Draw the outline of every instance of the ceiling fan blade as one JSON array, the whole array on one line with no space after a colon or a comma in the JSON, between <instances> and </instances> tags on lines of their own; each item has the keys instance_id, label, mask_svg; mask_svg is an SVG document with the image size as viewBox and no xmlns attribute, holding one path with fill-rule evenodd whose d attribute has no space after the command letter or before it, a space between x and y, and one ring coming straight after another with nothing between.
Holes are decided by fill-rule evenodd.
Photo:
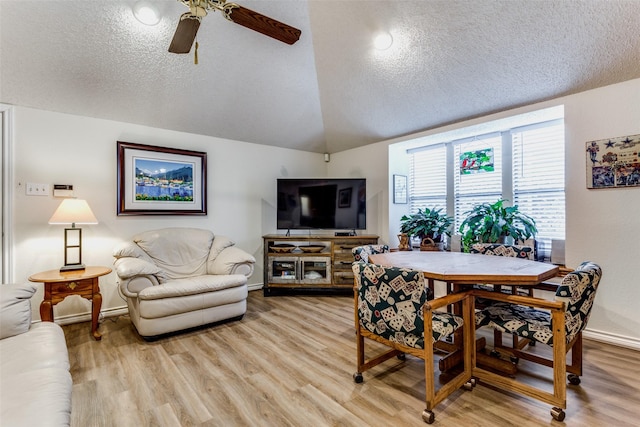
<instances>
[{"instance_id":1,"label":"ceiling fan blade","mask_svg":"<svg viewBox=\"0 0 640 427\"><path fill-rule=\"evenodd\" d=\"M228 19L238 24L288 44L292 45L298 40L301 34L300 30L283 23L242 6L233 5L235 6L228 11Z\"/></svg>"},{"instance_id":2,"label":"ceiling fan blade","mask_svg":"<svg viewBox=\"0 0 640 427\"><path fill-rule=\"evenodd\" d=\"M184 54L189 52L194 42L201 20L193 18L189 13L185 13L181 18L176 29L176 31L169 47L168 51L172 53Z\"/></svg>"}]
</instances>

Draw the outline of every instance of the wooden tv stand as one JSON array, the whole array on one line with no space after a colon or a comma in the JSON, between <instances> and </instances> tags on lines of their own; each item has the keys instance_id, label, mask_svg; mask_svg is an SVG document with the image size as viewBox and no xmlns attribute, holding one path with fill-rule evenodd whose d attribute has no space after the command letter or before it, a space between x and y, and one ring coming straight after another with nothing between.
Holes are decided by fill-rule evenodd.
<instances>
[{"instance_id":1,"label":"wooden tv stand","mask_svg":"<svg viewBox=\"0 0 640 427\"><path fill-rule=\"evenodd\" d=\"M377 244L379 237L374 235L350 236L315 235L281 235L274 234L263 236L264 250L264 282L263 291L265 296L302 293L311 294L353 294L353 276L351 265L353 261L352 248L363 245ZM281 245L292 245L291 251Z\"/></svg>"}]
</instances>

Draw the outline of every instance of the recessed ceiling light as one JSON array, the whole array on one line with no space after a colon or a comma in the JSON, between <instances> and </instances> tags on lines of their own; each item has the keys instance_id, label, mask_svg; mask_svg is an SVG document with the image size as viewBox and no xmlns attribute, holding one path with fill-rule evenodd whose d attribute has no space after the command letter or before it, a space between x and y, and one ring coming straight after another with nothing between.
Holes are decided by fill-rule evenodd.
<instances>
[{"instance_id":1,"label":"recessed ceiling light","mask_svg":"<svg viewBox=\"0 0 640 427\"><path fill-rule=\"evenodd\" d=\"M384 32L386 33L381 33L376 36L374 40L374 47L379 50L385 50L389 48L393 43L393 39L391 35L391 34Z\"/></svg>"},{"instance_id":2,"label":"recessed ceiling light","mask_svg":"<svg viewBox=\"0 0 640 427\"><path fill-rule=\"evenodd\" d=\"M140 1L135 4L133 8L133 13L137 20L146 25L152 26L157 24L160 20L160 16L157 8L153 5L145 1Z\"/></svg>"}]
</instances>

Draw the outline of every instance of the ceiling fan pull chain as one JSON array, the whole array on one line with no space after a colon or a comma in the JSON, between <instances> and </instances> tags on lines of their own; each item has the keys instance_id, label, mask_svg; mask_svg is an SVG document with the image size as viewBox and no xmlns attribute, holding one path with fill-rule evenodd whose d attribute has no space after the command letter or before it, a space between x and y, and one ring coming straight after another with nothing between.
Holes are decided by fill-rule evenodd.
<instances>
[{"instance_id":1,"label":"ceiling fan pull chain","mask_svg":"<svg viewBox=\"0 0 640 427\"><path fill-rule=\"evenodd\" d=\"M194 63L196 65L198 65L198 49L199 45L196 39L195 46Z\"/></svg>"}]
</instances>

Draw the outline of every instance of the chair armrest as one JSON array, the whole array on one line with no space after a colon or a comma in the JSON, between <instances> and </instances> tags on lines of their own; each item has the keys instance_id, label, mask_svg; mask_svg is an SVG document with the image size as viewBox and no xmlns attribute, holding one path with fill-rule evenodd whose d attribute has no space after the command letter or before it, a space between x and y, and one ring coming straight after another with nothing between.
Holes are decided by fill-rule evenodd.
<instances>
[{"instance_id":1,"label":"chair armrest","mask_svg":"<svg viewBox=\"0 0 640 427\"><path fill-rule=\"evenodd\" d=\"M428 300L425 304L425 308L432 311L461 301L469 295L471 291L466 291L462 292L452 293L432 300Z\"/></svg>"},{"instance_id":2,"label":"chair armrest","mask_svg":"<svg viewBox=\"0 0 640 427\"><path fill-rule=\"evenodd\" d=\"M149 287L161 285L156 276L152 275L138 275L131 278L124 279L120 279L118 282L121 293L125 296L130 298L134 298L138 297L139 292Z\"/></svg>"},{"instance_id":3,"label":"chair armrest","mask_svg":"<svg viewBox=\"0 0 640 427\"><path fill-rule=\"evenodd\" d=\"M476 289L473 289L469 291L475 298L484 298L497 301L526 306L551 310L560 310L564 311L566 308L566 303L564 302L548 300L540 298L525 296L506 294L499 292L493 292Z\"/></svg>"},{"instance_id":4,"label":"chair armrest","mask_svg":"<svg viewBox=\"0 0 640 427\"><path fill-rule=\"evenodd\" d=\"M150 262L137 258L126 257L117 259L114 263L117 275L121 278L126 279L141 275L148 275L163 276L163 270L156 265Z\"/></svg>"},{"instance_id":5,"label":"chair armrest","mask_svg":"<svg viewBox=\"0 0 640 427\"><path fill-rule=\"evenodd\" d=\"M30 299L37 290L37 285L33 283L27 283L23 284L0 285L0 339L6 338L24 333L28 331L32 320Z\"/></svg>"},{"instance_id":6,"label":"chair armrest","mask_svg":"<svg viewBox=\"0 0 640 427\"><path fill-rule=\"evenodd\" d=\"M208 262L207 266L208 274L226 275L231 274L242 274L249 278L253 274L255 261L256 263L255 257L243 250L234 246L229 246L224 249L218 254L216 258Z\"/></svg>"},{"instance_id":7,"label":"chair armrest","mask_svg":"<svg viewBox=\"0 0 640 427\"><path fill-rule=\"evenodd\" d=\"M142 290L148 287L157 285L165 281L164 272L159 267L152 263L142 259L129 257L118 258L114 263L115 270L119 280L119 285L122 292L125 296L134 298Z\"/></svg>"}]
</instances>

